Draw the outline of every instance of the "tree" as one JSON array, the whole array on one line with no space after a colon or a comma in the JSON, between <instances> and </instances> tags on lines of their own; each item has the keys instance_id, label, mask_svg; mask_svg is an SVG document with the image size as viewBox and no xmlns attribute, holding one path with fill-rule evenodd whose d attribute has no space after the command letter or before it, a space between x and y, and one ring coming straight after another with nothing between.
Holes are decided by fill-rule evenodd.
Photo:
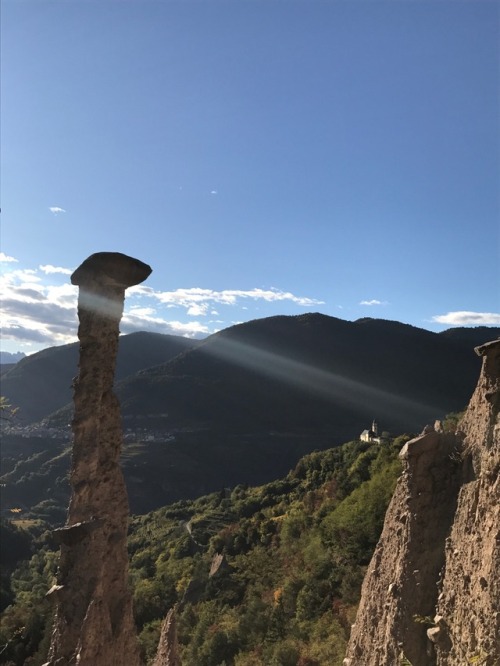
<instances>
[{"instance_id":1,"label":"tree","mask_svg":"<svg viewBox=\"0 0 500 666\"><path fill-rule=\"evenodd\" d=\"M4 396L0 396L0 418L5 420L9 420L14 417L17 412L19 408L17 407L13 407L9 402L8 398Z\"/></svg>"}]
</instances>

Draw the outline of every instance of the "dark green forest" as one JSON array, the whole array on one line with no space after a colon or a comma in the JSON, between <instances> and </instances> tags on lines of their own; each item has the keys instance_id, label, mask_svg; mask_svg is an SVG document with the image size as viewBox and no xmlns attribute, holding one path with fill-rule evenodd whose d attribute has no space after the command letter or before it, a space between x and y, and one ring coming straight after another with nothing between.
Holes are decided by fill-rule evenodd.
<instances>
[{"instance_id":1,"label":"dark green forest","mask_svg":"<svg viewBox=\"0 0 500 666\"><path fill-rule=\"evenodd\" d=\"M405 435L376 445L354 441L326 451L316 451L302 458L286 477L258 487L237 486L193 500L180 501L146 515L131 517L129 540L130 579L141 648L146 662L154 656L162 619L170 608L176 607L182 664L197 666L316 666L341 664L359 596L362 579L382 528L385 512L400 471L398 452L409 436ZM3 611L0 633L0 664L39 666L44 663L50 638L52 607L44 595L53 583L58 556L50 540L50 527L47 523L26 521L24 528L2 522L2 544L8 539L8 546L2 549L2 566L8 574L2 580Z\"/></svg>"}]
</instances>

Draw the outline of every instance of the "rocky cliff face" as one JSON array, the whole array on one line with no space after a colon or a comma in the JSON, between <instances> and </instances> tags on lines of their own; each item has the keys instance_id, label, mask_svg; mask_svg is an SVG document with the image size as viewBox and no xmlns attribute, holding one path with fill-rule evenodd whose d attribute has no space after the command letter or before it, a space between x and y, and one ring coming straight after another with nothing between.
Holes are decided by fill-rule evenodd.
<instances>
[{"instance_id":1,"label":"rocky cliff face","mask_svg":"<svg viewBox=\"0 0 500 666\"><path fill-rule=\"evenodd\" d=\"M387 513L383 531L365 578L360 605L343 666L389 666L403 664L414 666L462 666L469 664L496 666L500 664L500 373L500 339L475 350L484 357L481 376L458 433L453 435L431 430L407 443L401 452L403 471Z\"/></svg>"},{"instance_id":2,"label":"rocky cliff face","mask_svg":"<svg viewBox=\"0 0 500 666\"><path fill-rule=\"evenodd\" d=\"M459 494L457 508L451 532L445 544L445 571L437 606L437 626L427 633L435 642L438 666L455 666L472 663L496 666L500 665L500 340L480 347L476 350L483 356L482 372L476 389L460 427L462 436L465 478Z\"/></svg>"}]
</instances>

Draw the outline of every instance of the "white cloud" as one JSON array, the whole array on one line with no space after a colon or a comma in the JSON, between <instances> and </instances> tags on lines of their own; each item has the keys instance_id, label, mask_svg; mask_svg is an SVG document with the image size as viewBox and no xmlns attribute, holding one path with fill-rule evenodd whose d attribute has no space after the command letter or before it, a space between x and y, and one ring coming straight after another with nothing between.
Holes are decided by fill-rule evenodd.
<instances>
[{"instance_id":1,"label":"white cloud","mask_svg":"<svg viewBox=\"0 0 500 666\"><path fill-rule=\"evenodd\" d=\"M208 327L200 322L195 321L186 323L178 321L172 321L164 319L155 315L155 311L151 308L142 308L132 307L129 311L124 313L120 327L121 333L128 333L144 330L166 334L178 335L191 338L202 337L212 332Z\"/></svg>"},{"instance_id":2,"label":"white cloud","mask_svg":"<svg viewBox=\"0 0 500 666\"><path fill-rule=\"evenodd\" d=\"M200 288L189 288L163 292L154 292L154 297L161 303L165 305L185 307L198 315L201 314L201 309L207 306L204 315L208 310L209 304L235 305L239 299L263 300L269 302L289 301L301 306L309 306L321 304L324 302L312 298L296 296L290 292L286 292L273 288L265 290L256 288L249 290L226 290L218 291Z\"/></svg>"},{"instance_id":3,"label":"white cloud","mask_svg":"<svg viewBox=\"0 0 500 666\"><path fill-rule=\"evenodd\" d=\"M0 262L3 263L9 263L16 262L17 264L18 260L17 259L11 256L7 255L3 252L0 252Z\"/></svg>"},{"instance_id":4,"label":"white cloud","mask_svg":"<svg viewBox=\"0 0 500 666\"><path fill-rule=\"evenodd\" d=\"M137 297L146 296L154 296L155 292L151 287L140 284L139 285L135 285L127 289L127 296L139 296Z\"/></svg>"},{"instance_id":5,"label":"white cloud","mask_svg":"<svg viewBox=\"0 0 500 666\"><path fill-rule=\"evenodd\" d=\"M194 337L207 335L212 332L205 325L200 322L193 322L185 323L177 321L169 321L168 324L174 334L181 335L185 337L195 338Z\"/></svg>"},{"instance_id":6,"label":"white cloud","mask_svg":"<svg viewBox=\"0 0 500 666\"><path fill-rule=\"evenodd\" d=\"M467 311L456 311L441 315L432 316L432 321L442 324L446 324L452 326L487 325L500 325L500 313L486 313Z\"/></svg>"},{"instance_id":7,"label":"white cloud","mask_svg":"<svg viewBox=\"0 0 500 666\"><path fill-rule=\"evenodd\" d=\"M213 195L217 195L218 193L218 191L216 190L211 190L210 194Z\"/></svg>"},{"instance_id":8,"label":"white cloud","mask_svg":"<svg viewBox=\"0 0 500 666\"><path fill-rule=\"evenodd\" d=\"M76 307L78 288L70 283L60 285L52 285L45 287L44 291L48 300L62 308L69 309Z\"/></svg>"},{"instance_id":9,"label":"white cloud","mask_svg":"<svg viewBox=\"0 0 500 666\"><path fill-rule=\"evenodd\" d=\"M209 308L209 303L195 303L187 309L187 314L191 316L206 316L208 312Z\"/></svg>"},{"instance_id":10,"label":"white cloud","mask_svg":"<svg viewBox=\"0 0 500 666\"><path fill-rule=\"evenodd\" d=\"M78 288L70 283L67 277L72 271L68 268L41 263L36 270L17 267L0 275L0 300L3 329L3 339L15 342L23 349L32 344L32 350L75 341L78 326L77 309ZM144 285L136 285L126 291L125 311L120 328L125 333L142 330L197 338L206 336L230 324L234 314L223 316L217 314L222 306L245 307L242 302L254 301L256 307L259 302L285 302L301 306L310 306L321 302L277 289L224 290L218 291L200 288L186 288L163 292ZM169 317L172 308L182 308L182 314L174 318ZM181 321L185 317L192 317L193 321Z\"/></svg>"},{"instance_id":11,"label":"white cloud","mask_svg":"<svg viewBox=\"0 0 500 666\"><path fill-rule=\"evenodd\" d=\"M388 301L382 301L375 299L371 299L373 300L363 300L358 304L367 306L382 305L386 305Z\"/></svg>"},{"instance_id":12,"label":"white cloud","mask_svg":"<svg viewBox=\"0 0 500 666\"><path fill-rule=\"evenodd\" d=\"M133 305L130 309L130 315L134 317L148 317L153 315L157 312L153 308L149 307L144 307Z\"/></svg>"},{"instance_id":13,"label":"white cloud","mask_svg":"<svg viewBox=\"0 0 500 666\"><path fill-rule=\"evenodd\" d=\"M41 265L40 264L39 269L46 274L59 274L70 275L74 272L70 269L69 269L61 267L57 267L50 265Z\"/></svg>"},{"instance_id":14,"label":"white cloud","mask_svg":"<svg viewBox=\"0 0 500 666\"><path fill-rule=\"evenodd\" d=\"M53 207L49 207L49 211L55 214L62 213L66 213L66 210L58 206L51 206Z\"/></svg>"},{"instance_id":15,"label":"white cloud","mask_svg":"<svg viewBox=\"0 0 500 666\"><path fill-rule=\"evenodd\" d=\"M0 288L10 285L15 285L22 286L40 282L40 277L37 276L37 271L30 269L17 269L4 274L0 279Z\"/></svg>"},{"instance_id":16,"label":"white cloud","mask_svg":"<svg viewBox=\"0 0 500 666\"><path fill-rule=\"evenodd\" d=\"M75 341L77 324L76 311L76 288L71 285L44 285L38 272L31 269L18 269L0 276L0 294L2 325L2 339L24 343L35 343L42 347Z\"/></svg>"}]
</instances>

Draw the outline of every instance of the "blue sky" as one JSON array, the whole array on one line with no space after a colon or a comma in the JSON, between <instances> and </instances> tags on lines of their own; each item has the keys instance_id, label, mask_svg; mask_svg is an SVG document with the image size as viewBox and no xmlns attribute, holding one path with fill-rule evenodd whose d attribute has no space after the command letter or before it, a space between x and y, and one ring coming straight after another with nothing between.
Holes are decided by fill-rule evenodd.
<instances>
[{"instance_id":1,"label":"blue sky","mask_svg":"<svg viewBox=\"0 0 500 666\"><path fill-rule=\"evenodd\" d=\"M366 316L397 320L436 331L455 325L500 324L500 244L499 3L492 1L264 0L96 0L3 0L1 21L1 186L2 350L30 352L76 339L75 293L68 276L93 251L120 251L149 263L154 271L143 287L129 290L122 331L149 330L200 337L240 321L272 315L315 311L350 320Z\"/></svg>"}]
</instances>

